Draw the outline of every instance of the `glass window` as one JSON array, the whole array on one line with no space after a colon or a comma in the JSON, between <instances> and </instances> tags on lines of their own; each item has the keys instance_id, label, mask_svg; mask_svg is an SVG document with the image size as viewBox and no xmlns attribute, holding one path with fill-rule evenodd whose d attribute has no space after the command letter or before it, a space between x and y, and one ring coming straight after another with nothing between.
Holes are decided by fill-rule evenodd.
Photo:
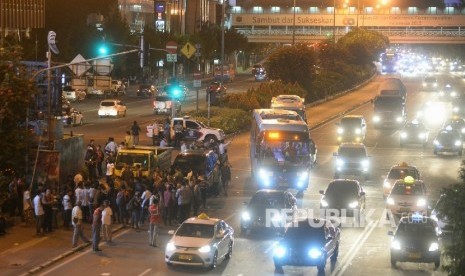
<instances>
[{"instance_id":1,"label":"glass window","mask_svg":"<svg viewBox=\"0 0 465 276\"><path fill-rule=\"evenodd\" d=\"M454 14L455 12L455 7L445 7L444 12L446 14Z\"/></svg>"},{"instance_id":2,"label":"glass window","mask_svg":"<svg viewBox=\"0 0 465 276\"><path fill-rule=\"evenodd\" d=\"M418 12L417 8L415 7L408 7L407 10L408 14L417 14Z\"/></svg>"},{"instance_id":3,"label":"glass window","mask_svg":"<svg viewBox=\"0 0 465 276\"><path fill-rule=\"evenodd\" d=\"M254 6L252 10L253 12L254 13L263 13L263 8L261 7L255 6L255 8Z\"/></svg>"},{"instance_id":4,"label":"glass window","mask_svg":"<svg viewBox=\"0 0 465 276\"><path fill-rule=\"evenodd\" d=\"M401 12L400 8L398 7L391 7L391 14L400 14Z\"/></svg>"},{"instance_id":5,"label":"glass window","mask_svg":"<svg viewBox=\"0 0 465 276\"><path fill-rule=\"evenodd\" d=\"M186 128L193 129L199 128L199 125L197 123L190 121L186 121Z\"/></svg>"},{"instance_id":6,"label":"glass window","mask_svg":"<svg viewBox=\"0 0 465 276\"><path fill-rule=\"evenodd\" d=\"M310 7L309 10L310 13L313 14L320 13L320 11L318 7Z\"/></svg>"},{"instance_id":7,"label":"glass window","mask_svg":"<svg viewBox=\"0 0 465 276\"><path fill-rule=\"evenodd\" d=\"M424 195L423 190L420 184L416 185L406 185L402 183L397 183L393 188L391 194L398 195L405 195L420 196Z\"/></svg>"},{"instance_id":8,"label":"glass window","mask_svg":"<svg viewBox=\"0 0 465 276\"><path fill-rule=\"evenodd\" d=\"M103 101L105 102L101 102L101 106L112 107L110 106L115 106L115 103L111 101Z\"/></svg>"},{"instance_id":9,"label":"glass window","mask_svg":"<svg viewBox=\"0 0 465 276\"><path fill-rule=\"evenodd\" d=\"M427 14L437 14L437 7L428 7L427 10Z\"/></svg>"},{"instance_id":10,"label":"glass window","mask_svg":"<svg viewBox=\"0 0 465 276\"><path fill-rule=\"evenodd\" d=\"M271 13L280 13L280 7L271 7Z\"/></svg>"},{"instance_id":11,"label":"glass window","mask_svg":"<svg viewBox=\"0 0 465 276\"><path fill-rule=\"evenodd\" d=\"M176 236L190 237L201 238L209 238L213 237L214 231L214 225L205 224L183 223L180 228L176 231Z\"/></svg>"}]
</instances>

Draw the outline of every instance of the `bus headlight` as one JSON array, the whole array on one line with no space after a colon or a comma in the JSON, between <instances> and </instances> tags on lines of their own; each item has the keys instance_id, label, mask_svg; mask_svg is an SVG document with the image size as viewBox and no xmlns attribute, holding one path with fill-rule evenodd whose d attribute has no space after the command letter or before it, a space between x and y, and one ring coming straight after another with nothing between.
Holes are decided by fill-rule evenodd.
<instances>
[{"instance_id":1,"label":"bus headlight","mask_svg":"<svg viewBox=\"0 0 465 276\"><path fill-rule=\"evenodd\" d=\"M363 167L365 168L369 166L369 160L365 159L361 161L362 168Z\"/></svg>"},{"instance_id":2,"label":"bus headlight","mask_svg":"<svg viewBox=\"0 0 465 276\"><path fill-rule=\"evenodd\" d=\"M337 131L338 134L342 134L344 131L344 129L342 128L338 128Z\"/></svg>"},{"instance_id":3,"label":"bus headlight","mask_svg":"<svg viewBox=\"0 0 465 276\"><path fill-rule=\"evenodd\" d=\"M381 119L380 116L376 115L373 117L373 120L375 123L380 122Z\"/></svg>"},{"instance_id":4,"label":"bus headlight","mask_svg":"<svg viewBox=\"0 0 465 276\"><path fill-rule=\"evenodd\" d=\"M350 208L354 208L358 207L358 202L356 201L349 203L349 206Z\"/></svg>"},{"instance_id":5,"label":"bus headlight","mask_svg":"<svg viewBox=\"0 0 465 276\"><path fill-rule=\"evenodd\" d=\"M439 248L439 244L437 242L433 242L433 244L432 242L429 248L429 251L437 251Z\"/></svg>"},{"instance_id":6,"label":"bus headlight","mask_svg":"<svg viewBox=\"0 0 465 276\"><path fill-rule=\"evenodd\" d=\"M251 218L250 213L246 211L244 211L241 216L244 221L249 221Z\"/></svg>"},{"instance_id":7,"label":"bus headlight","mask_svg":"<svg viewBox=\"0 0 465 276\"><path fill-rule=\"evenodd\" d=\"M361 134L361 129L357 128L356 130L355 128L355 133L357 134Z\"/></svg>"},{"instance_id":8,"label":"bus headlight","mask_svg":"<svg viewBox=\"0 0 465 276\"><path fill-rule=\"evenodd\" d=\"M304 180L308 178L308 172L306 171L301 171L303 172L299 172L298 175L298 176L300 180Z\"/></svg>"},{"instance_id":9,"label":"bus headlight","mask_svg":"<svg viewBox=\"0 0 465 276\"><path fill-rule=\"evenodd\" d=\"M343 167L344 165L344 161L341 159L337 159L336 163L338 167Z\"/></svg>"},{"instance_id":10,"label":"bus headlight","mask_svg":"<svg viewBox=\"0 0 465 276\"><path fill-rule=\"evenodd\" d=\"M274 256L278 257L276 258L281 258L285 256L286 252L286 248L282 246L277 246L274 250Z\"/></svg>"},{"instance_id":11,"label":"bus headlight","mask_svg":"<svg viewBox=\"0 0 465 276\"><path fill-rule=\"evenodd\" d=\"M273 176L273 172L271 171L266 170L264 169L260 169L259 172L259 176L264 179L268 179L266 178L271 177Z\"/></svg>"},{"instance_id":12,"label":"bus headlight","mask_svg":"<svg viewBox=\"0 0 465 276\"><path fill-rule=\"evenodd\" d=\"M315 259L316 259L322 256L322 254L321 250L314 248L313 248L309 250L308 254L310 258Z\"/></svg>"}]
</instances>

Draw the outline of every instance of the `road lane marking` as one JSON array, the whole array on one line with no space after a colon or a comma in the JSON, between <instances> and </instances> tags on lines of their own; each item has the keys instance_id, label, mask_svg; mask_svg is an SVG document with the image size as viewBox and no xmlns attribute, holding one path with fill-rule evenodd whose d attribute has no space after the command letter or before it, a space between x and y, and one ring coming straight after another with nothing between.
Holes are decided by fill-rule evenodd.
<instances>
[{"instance_id":1,"label":"road lane marking","mask_svg":"<svg viewBox=\"0 0 465 276\"><path fill-rule=\"evenodd\" d=\"M152 270L150 267L149 269L147 269L137 276L142 276L146 274Z\"/></svg>"},{"instance_id":2,"label":"road lane marking","mask_svg":"<svg viewBox=\"0 0 465 276\"><path fill-rule=\"evenodd\" d=\"M80 253L68 259L67 259L52 267L46 271L38 275L41 276L48 275L52 272L65 265L68 264L77 259L92 251L92 249L91 247ZM124 231L113 236L113 238L116 238L132 230L133 229L128 229ZM106 242L102 241L99 245L103 244Z\"/></svg>"},{"instance_id":3,"label":"road lane marking","mask_svg":"<svg viewBox=\"0 0 465 276\"><path fill-rule=\"evenodd\" d=\"M331 272L331 276L337 276L344 275L345 270L347 269L356 255L360 250L362 246L366 241L378 224L380 222L378 221L375 222L371 220L369 224L359 237L356 242L347 253L336 270L332 273Z\"/></svg>"},{"instance_id":4,"label":"road lane marking","mask_svg":"<svg viewBox=\"0 0 465 276\"><path fill-rule=\"evenodd\" d=\"M20 245L2 252L0 255L0 257L4 257L6 255L10 255L19 251L33 246L39 243L48 239L48 237L43 237L41 238L32 240L24 243Z\"/></svg>"}]
</instances>

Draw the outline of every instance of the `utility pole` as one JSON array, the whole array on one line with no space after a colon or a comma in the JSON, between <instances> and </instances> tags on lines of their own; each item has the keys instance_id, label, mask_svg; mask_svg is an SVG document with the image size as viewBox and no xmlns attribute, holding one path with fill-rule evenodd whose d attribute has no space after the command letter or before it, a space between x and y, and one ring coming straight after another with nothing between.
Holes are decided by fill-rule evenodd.
<instances>
[{"instance_id":1,"label":"utility pole","mask_svg":"<svg viewBox=\"0 0 465 276\"><path fill-rule=\"evenodd\" d=\"M295 35L296 19L296 0L294 0L293 3L293 28L292 41L292 45L295 46Z\"/></svg>"},{"instance_id":2,"label":"utility pole","mask_svg":"<svg viewBox=\"0 0 465 276\"><path fill-rule=\"evenodd\" d=\"M224 58L225 38L225 1L227 0L222 0L222 13L221 32L221 74L220 87L222 87L224 79ZM221 92L221 97L223 96Z\"/></svg>"}]
</instances>

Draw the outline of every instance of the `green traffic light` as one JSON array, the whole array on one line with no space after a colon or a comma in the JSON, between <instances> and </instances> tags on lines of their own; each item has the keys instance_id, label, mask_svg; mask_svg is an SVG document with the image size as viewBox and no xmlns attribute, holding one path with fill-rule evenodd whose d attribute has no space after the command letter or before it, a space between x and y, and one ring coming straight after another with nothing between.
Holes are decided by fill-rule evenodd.
<instances>
[{"instance_id":1,"label":"green traffic light","mask_svg":"<svg viewBox=\"0 0 465 276\"><path fill-rule=\"evenodd\" d=\"M108 49L105 45L101 45L103 46L100 46L98 50L99 52L99 54L104 55L106 55L108 53Z\"/></svg>"}]
</instances>

